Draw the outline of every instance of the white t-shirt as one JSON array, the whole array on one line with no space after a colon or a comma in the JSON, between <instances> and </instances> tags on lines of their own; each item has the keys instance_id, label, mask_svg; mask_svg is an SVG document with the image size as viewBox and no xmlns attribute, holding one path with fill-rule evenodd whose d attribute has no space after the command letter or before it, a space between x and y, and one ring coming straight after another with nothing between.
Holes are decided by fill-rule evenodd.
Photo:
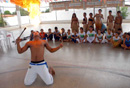
<instances>
[{"instance_id":1,"label":"white t-shirt","mask_svg":"<svg viewBox=\"0 0 130 88\"><path fill-rule=\"evenodd\" d=\"M118 35L117 39L114 35L113 40L116 42L121 39Z\"/></svg>"},{"instance_id":2,"label":"white t-shirt","mask_svg":"<svg viewBox=\"0 0 130 88\"><path fill-rule=\"evenodd\" d=\"M61 32L61 36L67 35L66 34L66 32L62 33Z\"/></svg>"},{"instance_id":3,"label":"white t-shirt","mask_svg":"<svg viewBox=\"0 0 130 88\"><path fill-rule=\"evenodd\" d=\"M106 37L109 41L112 37L112 31L109 35L107 31L106 33Z\"/></svg>"},{"instance_id":4,"label":"white t-shirt","mask_svg":"<svg viewBox=\"0 0 130 88\"><path fill-rule=\"evenodd\" d=\"M67 32L67 38L70 39L72 34L70 33L69 35Z\"/></svg>"},{"instance_id":5,"label":"white t-shirt","mask_svg":"<svg viewBox=\"0 0 130 88\"><path fill-rule=\"evenodd\" d=\"M102 40L103 36L103 34L99 34L101 35L97 34L97 38L100 40Z\"/></svg>"},{"instance_id":6,"label":"white t-shirt","mask_svg":"<svg viewBox=\"0 0 130 88\"><path fill-rule=\"evenodd\" d=\"M91 34L89 30L87 33L88 38L89 37L94 38L96 33L95 31L92 31Z\"/></svg>"},{"instance_id":7,"label":"white t-shirt","mask_svg":"<svg viewBox=\"0 0 130 88\"><path fill-rule=\"evenodd\" d=\"M85 32L81 33L80 33L77 35L81 38L84 38L85 34Z\"/></svg>"}]
</instances>

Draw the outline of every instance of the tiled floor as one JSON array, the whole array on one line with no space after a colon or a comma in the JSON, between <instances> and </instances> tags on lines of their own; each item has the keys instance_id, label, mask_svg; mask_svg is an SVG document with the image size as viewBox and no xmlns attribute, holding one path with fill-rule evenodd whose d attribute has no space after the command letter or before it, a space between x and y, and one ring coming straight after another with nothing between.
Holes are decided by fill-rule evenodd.
<instances>
[{"instance_id":1,"label":"tiled floor","mask_svg":"<svg viewBox=\"0 0 130 88\"><path fill-rule=\"evenodd\" d=\"M110 44L82 44L64 43L64 47L58 51L52 54L47 51L45 53L45 58L48 63L49 66L53 66L56 72L56 76L54 78L54 84L50 86L46 86L42 80L38 77L34 84L30 86L25 86L23 81L28 67L28 64L30 60L30 54L29 50L23 54L18 54L15 45L12 45L12 48L9 48L8 51L4 52L1 49L0 58L0 88L130 88L130 51L121 49L122 48L117 48L113 49ZM58 46L57 45L61 42L56 42L56 43L49 42L52 47Z\"/></svg>"},{"instance_id":2,"label":"tiled floor","mask_svg":"<svg viewBox=\"0 0 130 88\"><path fill-rule=\"evenodd\" d=\"M54 78L54 84L50 86L46 86L42 80L38 77L33 85L29 86L25 86L23 81L28 67L28 63L30 62L30 52L29 50L26 52L22 54L18 54L16 49L16 45L12 43L12 47L4 49L0 48L0 88L130 88L130 51L126 50L124 50L121 48L112 48L110 44L82 44L64 43L64 47L58 51L54 53L51 53L46 50L45 54L45 58L48 63L49 66L53 66L56 72L56 76ZM57 46L61 42L49 42L49 44L53 47ZM21 30L13 30L15 37L19 35ZM27 28L30 30L26 30L23 36L28 36L31 28ZM26 41L21 43L22 47L24 45Z\"/></svg>"}]
</instances>

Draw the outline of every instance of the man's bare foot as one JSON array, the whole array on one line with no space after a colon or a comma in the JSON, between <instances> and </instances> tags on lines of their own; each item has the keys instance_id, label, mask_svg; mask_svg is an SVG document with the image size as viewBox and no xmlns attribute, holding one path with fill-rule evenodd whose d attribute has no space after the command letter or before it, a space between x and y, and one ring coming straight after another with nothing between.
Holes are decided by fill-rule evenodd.
<instances>
[{"instance_id":1,"label":"man's bare foot","mask_svg":"<svg viewBox=\"0 0 130 88\"><path fill-rule=\"evenodd\" d=\"M49 73L53 75L51 76L55 76L55 72L53 68L51 67L49 67Z\"/></svg>"}]
</instances>

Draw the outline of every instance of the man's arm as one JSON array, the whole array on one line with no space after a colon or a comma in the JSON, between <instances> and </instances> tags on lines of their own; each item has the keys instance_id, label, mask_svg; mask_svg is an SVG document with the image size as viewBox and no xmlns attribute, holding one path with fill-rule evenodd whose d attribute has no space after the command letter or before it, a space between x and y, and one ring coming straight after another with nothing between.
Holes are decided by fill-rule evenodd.
<instances>
[{"instance_id":1,"label":"man's arm","mask_svg":"<svg viewBox=\"0 0 130 88\"><path fill-rule=\"evenodd\" d=\"M54 48L50 47L47 41L45 45L45 46L47 50L51 52L51 53L55 52L61 48L63 47L63 46L62 42L58 47Z\"/></svg>"},{"instance_id":2,"label":"man's arm","mask_svg":"<svg viewBox=\"0 0 130 88\"><path fill-rule=\"evenodd\" d=\"M17 50L19 54L23 53L24 52L28 49L28 41L23 48L21 48L20 43L21 39L19 37L16 41L17 46Z\"/></svg>"}]
</instances>

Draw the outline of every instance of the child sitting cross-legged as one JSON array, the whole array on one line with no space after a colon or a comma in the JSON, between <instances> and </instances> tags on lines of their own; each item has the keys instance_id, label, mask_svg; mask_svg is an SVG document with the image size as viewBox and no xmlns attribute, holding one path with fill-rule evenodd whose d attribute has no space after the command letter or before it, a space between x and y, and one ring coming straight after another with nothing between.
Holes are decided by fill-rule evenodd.
<instances>
[{"instance_id":1,"label":"child sitting cross-legged","mask_svg":"<svg viewBox=\"0 0 130 88\"><path fill-rule=\"evenodd\" d=\"M111 41L112 45L114 48L118 47L121 43L121 38L119 37L119 33L117 32L116 31L115 36L113 36Z\"/></svg>"},{"instance_id":2,"label":"child sitting cross-legged","mask_svg":"<svg viewBox=\"0 0 130 88\"><path fill-rule=\"evenodd\" d=\"M61 31L61 36L60 40L64 42L67 42L67 35L64 28L62 28Z\"/></svg>"},{"instance_id":3,"label":"child sitting cross-legged","mask_svg":"<svg viewBox=\"0 0 130 88\"><path fill-rule=\"evenodd\" d=\"M120 46L125 49L130 50L130 33L126 33L125 36L124 41L123 39L123 44Z\"/></svg>"},{"instance_id":4,"label":"child sitting cross-legged","mask_svg":"<svg viewBox=\"0 0 130 88\"><path fill-rule=\"evenodd\" d=\"M77 39L78 40L79 40L78 37L77 32L75 30L74 32L71 36L72 42L74 43L78 43Z\"/></svg>"},{"instance_id":5,"label":"child sitting cross-legged","mask_svg":"<svg viewBox=\"0 0 130 88\"><path fill-rule=\"evenodd\" d=\"M105 40L106 43L111 43L111 40L113 36L113 34L111 30L112 29L108 29L106 33Z\"/></svg>"},{"instance_id":6,"label":"child sitting cross-legged","mask_svg":"<svg viewBox=\"0 0 130 88\"><path fill-rule=\"evenodd\" d=\"M101 30L98 30L97 39L96 37L96 42L102 44L100 43L104 43L103 37L103 33L102 35Z\"/></svg>"},{"instance_id":7,"label":"child sitting cross-legged","mask_svg":"<svg viewBox=\"0 0 130 88\"><path fill-rule=\"evenodd\" d=\"M80 27L80 31L78 35L79 39L76 40L80 43L84 43L83 42L85 36L85 32L84 32L82 27Z\"/></svg>"},{"instance_id":8,"label":"child sitting cross-legged","mask_svg":"<svg viewBox=\"0 0 130 88\"><path fill-rule=\"evenodd\" d=\"M67 41L70 42L71 42L72 39L71 38L72 32L71 34L70 29L68 29L67 36Z\"/></svg>"},{"instance_id":9,"label":"child sitting cross-legged","mask_svg":"<svg viewBox=\"0 0 130 88\"><path fill-rule=\"evenodd\" d=\"M87 31L87 36L85 37L84 42L95 43L96 41L96 32L94 30L93 26L90 26L89 29L88 33Z\"/></svg>"}]
</instances>

